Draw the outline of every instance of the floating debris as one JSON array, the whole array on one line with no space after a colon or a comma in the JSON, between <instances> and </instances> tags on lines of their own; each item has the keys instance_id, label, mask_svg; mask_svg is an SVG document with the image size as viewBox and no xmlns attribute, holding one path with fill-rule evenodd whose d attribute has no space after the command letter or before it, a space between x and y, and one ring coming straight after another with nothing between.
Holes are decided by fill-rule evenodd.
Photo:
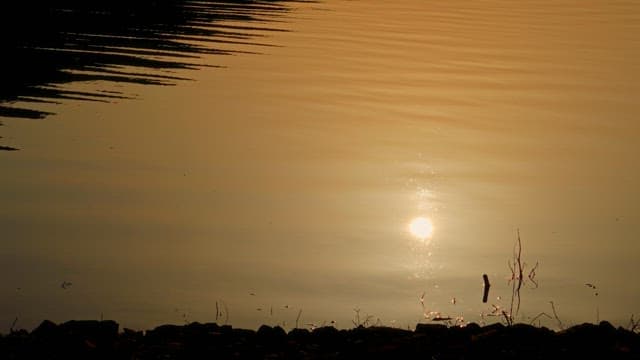
<instances>
[{"instance_id":1,"label":"floating debris","mask_svg":"<svg viewBox=\"0 0 640 360\"><path fill-rule=\"evenodd\" d=\"M483 303L487 303L488 299L489 291L491 285L490 284L487 274L483 274L484 287L483 292L483 296L482 301Z\"/></svg>"}]
</instances>

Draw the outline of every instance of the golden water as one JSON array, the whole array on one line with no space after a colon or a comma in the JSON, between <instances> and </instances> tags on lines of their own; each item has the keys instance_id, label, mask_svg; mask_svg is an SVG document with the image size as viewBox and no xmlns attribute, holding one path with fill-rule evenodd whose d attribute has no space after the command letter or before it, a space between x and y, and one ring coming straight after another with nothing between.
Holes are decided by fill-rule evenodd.
<instances>
[{"instance_id":1,"label":"golden water","mask_svg":"<svg viewBox=\"0 0 640 360\"><path fill-rule=\"evenodd\" d=\"M551 313L550 300L566 324L607 319L622 325L640 310L640 284L632 278L639 271L640 171L636 161L640 153L640 4L633 1L350 1L330 0L319 3L296 4L279 25L291 32L269 33L259 41L278 46L259 49L262 55L206 56L203 60L226 67L184 72L195 79L173 87L125 86L126 93L138 93L140 98L111 104L76 102L41 107L58 114L37 122L4 119L3 140L22 151L0 153L0 212L2 281L0 321L9 325L16 315L27 328L43 319L114 318L126 326L142 328L173 321L215 321L216 302L226 305L232 326L254 327L263 323L293 325L301 308L300 325L336 322L339 327L351 327L356 308L387 325L406 327L425 320L419 298L424 293L425 309L475 322L494 305L510 307L509 265L518 228L522 239L525 276L537 261L539 288L524 284L519 320L526 321L541 312ZM431 237L423 241L409 234L408 223L420 215L434 223ZM488 305L481 302L483 272L493 281ZM253 45L228 45L243 50L257 50ZM74 284L64 292L58 285L64 280ZM542 325L555 326L555 322L542 318ZM98 86L90 82L71 89Z\"/></svg>"}]
</instances>

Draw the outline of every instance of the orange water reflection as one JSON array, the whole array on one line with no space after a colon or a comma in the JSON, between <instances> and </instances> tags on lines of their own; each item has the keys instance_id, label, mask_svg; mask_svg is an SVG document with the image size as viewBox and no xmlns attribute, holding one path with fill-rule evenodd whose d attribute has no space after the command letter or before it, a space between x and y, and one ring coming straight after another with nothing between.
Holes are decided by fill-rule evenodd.
<instances>
[{"instance_id":1,"label":"orange water reflection","mask_svg":"<svg viewBox=\"0 0 640 360\"><path fill-rule=\"evenodd\" d=\"M233 325L242 326L295 321L297 310L282 310L274 317L254 309L287 304L304 310L305 324L334 320L348 327L355 306L403 326L422 320L417 297L425 291L429 308L479 317L482 273L492 278L492 299L510 294L505 279L517 227L521 229L526 261L539 263L540 288L526 293L523 309L531 315L546 310L552 298L568 320L591 321L594 307L583 283L613 284L598 297L602 318L624 321L640 301L640 284L618 281L639 270L637 263L640 204L638 156L640 75L640 3L629 1L584 1L578 9L572 1L487 1L475 5L465 1L433 2L404 0L389 2L326 1L320 4L300 4L284 32L261 37L261 43L284 46L261 47L265 55L243 55L214 58L223 68L201 70L197 80L171 88L130 85L126 92L140 93L141 100L107 104L41 105L59 115L36 124L6 120L2 132L7 145L19 140L22 151L2 154L0 226L3 230L2 281L8 286L0 292L7 324L18 314L26 323L56 313L57 319L104 316L132 319L131 327L171 321L174 307L190 307L194 319L211 319L215 301L222 300L229 306ZM430 217L437 226L437 240L426 245L407 241L405 223L419 214ZM48 298L52 306L42 311L39 302L61 278L73 282L74 298L58 292Z\"/></svg>"}]
</instances>

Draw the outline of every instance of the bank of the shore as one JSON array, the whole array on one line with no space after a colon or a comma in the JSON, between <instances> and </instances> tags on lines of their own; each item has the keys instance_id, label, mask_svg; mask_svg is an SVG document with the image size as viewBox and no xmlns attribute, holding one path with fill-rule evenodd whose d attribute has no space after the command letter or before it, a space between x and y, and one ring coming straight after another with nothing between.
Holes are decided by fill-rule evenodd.
<instances>
[{"instance_id":1,"label":"bank of the shore","mask_svg":"<svg viewBox=\"0 0 640 360\"><path fill-rule=\"evenodd\" d=\"M324 327L313 330L295 329L288 332L279 327L262 326L256 331L213 324L163 325L148 331L120 330L118 323L111 321L71 321L61 324L45 321L31 332L23 330L15 331L0 337L0 359L228 359L369 359L373 358L456 359L640 359L640 334L623 328L616 328L607 322L579 325L557 332L541 327L519 324L508 327L498 323L482 327L474 323L462 328L433 324L419 324L414 331L385 327L363 327L347 330Z\"/></svg>"}]
</instances>

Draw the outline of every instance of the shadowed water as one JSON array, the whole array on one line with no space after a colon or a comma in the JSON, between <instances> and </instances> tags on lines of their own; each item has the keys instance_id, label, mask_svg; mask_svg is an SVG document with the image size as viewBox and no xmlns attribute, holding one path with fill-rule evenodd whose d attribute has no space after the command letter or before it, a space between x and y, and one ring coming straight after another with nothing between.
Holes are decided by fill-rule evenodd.
<instances>
[{"instance_id":1,"label":"shadowed water","mask_svg":"<svg viewBox=\"0 0 640 360\"><path fill-rule=\"evenodd\" d=\"M3 6L0 20L3 42L0 75L3 81L0 91L0 116L33 119L43 118L51 113L39 110L35 104L43 102L58 102L62 99L93 101L108 101L129 98L134 95L113 89L113 85L101 85L90 91L78 91L66 84L82 82L131 83L149 85L174 85L177 81L190 79L180 70L216 66L215 64L201 62L201 54L228 55L246 52L259 52L260 46L270 46L259 41L265 33L281 31L278 27L279 16L289 11L285 1L184 1L178 0L156 1L79 1L67 0L42 3L30 1L12 2ZM253 50L233 49L234 45L251 45ZM234 26L218 24L229 20L243 22Z\"/></svg>"}]
</instances>

